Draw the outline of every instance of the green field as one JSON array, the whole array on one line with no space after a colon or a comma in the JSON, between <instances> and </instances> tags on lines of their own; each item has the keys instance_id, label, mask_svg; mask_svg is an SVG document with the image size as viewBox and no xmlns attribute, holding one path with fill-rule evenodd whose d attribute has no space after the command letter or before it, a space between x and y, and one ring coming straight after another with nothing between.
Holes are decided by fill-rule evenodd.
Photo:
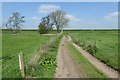
<instances>
[{"instance_id":1,"label":"green field","mask_svg":"<svg viewBox=\"0 0 120 80\"><path fill-rule=\"evenodd\" d=\"M120 67L118 67L118 31L110 30L112 31L108 30L108 31L103 30L99 31L101 30L97 31L66 31L66 33L70 35L73 39L73 43L74 42L85 49L86 50L94 56L99 59L106 64L111 67L115 69L116 70L120 69Z\"/></svg>"},{"instance_id":2,"label":"green field","mask_svg":"<svg viewBox=\"0 0 120 80\"><path fill-rule=\"evenodd\" d=\"M36 32L38 31L22 31L22 32L15 35L13 34L8 33L10 32L4 31L2 33L2 45L3 43L2 48L3 51L2 58L6 58L13 55L18 53L18 52L33 48L36 46L37 47L41 45L42 44L46 43L50 38L49 36L45 36L39 35L40 34Z\"/></svg>"},{"instance_id":3,"label":"green field","mask_svg":"<svg viewBox=\"0 0 120 80\"><path fill-rule=\"evenodd\" d=\"M53 36L41 35L36 31L23 31L20 33L14 34L10 34L10 32L2 30L2 57L0 57L0 58L2 62L2 77L5 78L18 78L22 77L20 75L19 62L18 55L21 51L23 53L25 68L25 77L30 77L49 78L54 78L54 75L56 67L56 58L57 52L61 38L63 36ZM74 31L64 31L64 34L70 35L75 43L82 47L86 50L106 64L115 69L118 70L120 67L118 67L118 32L113 30L111 31L104 31L106 30L100 31L79 31L81 30L76 31L72 30ZM80 68L83 74L82 76L85 77L97 78L97 77L101 78L105 78L106 76L98 70L92 65L81 55L79 53L70 43L68 43L68 47L71 53L73 53L73 55L76 61L79 63L83 64ZM49 45L49 50L43 54L39 54L40 47L47 44L50 44ZM34 58L39 55L41 56L37 62L37 64L36 65L32 64L30 64L31 59ZM51 39L54 40L51 45L50 42ZM56 33L56 31L52 31L51 33ZM89 73L86 71L91 70Z\"/></svg>"},{"instance_id":4,"label":"green field","mask_svg":"<svg viewBox=\"0 0 120 80\"><path fill-rule=\"evenodd\" d=\"M51 37L55 37L53 36L45 36L41 35L36 31L23 31L20 33L15 34L17 35L11 34L7 31L2 31L2 58L1 56L2 64L2 77L4 78L8 78L21 77L20 75L19 64L18 59L18 55L21 51L23 53L24 59L24 63L26 68L25 69L26 71L25 75L27 76L34 77L35 75L36 74L31 75L33 72L32 70L28 70L28 65L31 58L33 56L37 53L38 53L39 48L43 45L47 43L48 43L51 38ZM56 42L56 46L55 44L53 47L55 50L50 54L46 57L51 57L49 56L55 57L57 52L57 45L58 47L59 42ZM40 75L36 77L45 77L46 74L46 77L53 77L54 73L53 75L55 69L51 69L51 74L48 75L48 73L44 73L44 76L42 73L42 76ZM56 65L54 65L49 67L52 68L56 68L54 67ZM45 62L44 59L43 62ZM36 75L38 72L37 70L37 72ZM54 47L55 45L56 47ZM52 45L51 46L52 48ZM49 72L49 69L48 70ZM35 70L34 72L35 73Z\"/></svg>"}]
</instances>

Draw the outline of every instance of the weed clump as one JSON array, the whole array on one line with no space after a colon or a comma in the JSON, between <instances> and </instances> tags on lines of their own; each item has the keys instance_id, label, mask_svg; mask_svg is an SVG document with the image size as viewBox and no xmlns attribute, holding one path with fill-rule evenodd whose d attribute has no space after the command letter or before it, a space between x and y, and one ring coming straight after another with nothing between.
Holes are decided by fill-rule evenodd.
<instances>
[{"instance_id":1,"label":"weed clump","mask_svg":"<svg viewBox=\"0 0 120 80\"><path fill-rule=\"evenodd\" d=\"M90 44L86 45L88 44L84 41L80 40L79 39L72 36L73 40L74 43L80 46L85 50L89 52L91 54L93 54L97 52L98 50L97 46L95 45L97 44L92 45Z\"/></svg>"},{"instance_id":2,"label":"weed clump","mask_svg":"<svg viewBox=\"0 0 120 80\"><path fill-rule=\"evenodd\" d=\"M88 45L88 47L86 47L86 51L87 51L91 54L95 54L98 50L98 48L94 45L90 45L92 44Z\"/></svg>"}]
</instances>

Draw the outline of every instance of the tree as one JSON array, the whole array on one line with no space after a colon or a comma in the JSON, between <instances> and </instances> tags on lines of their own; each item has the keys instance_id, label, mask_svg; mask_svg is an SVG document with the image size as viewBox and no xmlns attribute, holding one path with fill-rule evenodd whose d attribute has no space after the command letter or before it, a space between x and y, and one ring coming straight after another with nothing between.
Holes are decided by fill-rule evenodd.
<instances>
[{"instance_id":1,"label":"tree","mask_svg":"<svg viewBox=\"0 0 120 80\"><path fill-rule=\"evenodd\" d=\"M24 26L21 24L25 22L24 18L26 17L20 15L18 12L16 12L12 13L12 14L9 18L5 25L11 32L12 33L16 33L21 30L21 26Z\"/></svg>"},{"instance_id":2,"label":"tree","mask_svg":"<svg viewBox=\"0 0 120 80\"><path fill-rule=\"evenodd\" d=\"M38 27L38 30L40 34L44 34L53 29L52 27L53 25L50 20L49 14L48 16L42 18L40 23Z\"/></svg>"},{"instance_id":3,"label":"tree","mask_svg":"<svg viewBox=\"0 0 120 80\"><path fill-rule=\"evenodd\" d=\"M39 24L38 28L38 32L41 34L45 34L46 32L45 25L43 24Z\"/></svg>"},{"instance_id":4,"label":"tree","mask_svg":"<svg viewBox=\"0 0 120 80\"><path fill-rule=\"evenodd\" d=\"M50 17L52 21L56 27L57 28L57 32L60 33L60 29L61 31L66 25L67 27L67 25L69 21L69 20L66 16L65 12L60 10L56 10L56 11L49 14Z\"/></svg>"}]
</instances>

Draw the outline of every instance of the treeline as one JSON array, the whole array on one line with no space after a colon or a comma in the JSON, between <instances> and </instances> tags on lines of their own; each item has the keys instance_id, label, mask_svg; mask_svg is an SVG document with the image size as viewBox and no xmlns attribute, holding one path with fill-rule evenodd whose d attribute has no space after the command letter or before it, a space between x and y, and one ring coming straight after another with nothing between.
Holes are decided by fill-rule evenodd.
<instances>
[{"instance_id":1,"label":"treeline","mask_svg":"<svg viewBox=\"0 0 120 80\"><path fill-rule=\"evenodd\" d=\"M60 32L66 25L67 27L67 25L69 21L68 17L67 17L65 12L60 10L55 10L57 11L52 12L46 16L41 19L39 24L38 27L38 32L41 34L45 34L52 30L53 30L53 26L55 26L57 30L57 33L61 33ZM13 12L11 16L9 17L8 21L4 24L2 25L5 26L11 33L15 34L21 31L22 29L23 24L25 21L25 16L23 16L19 13L17 12Z\"/></svg>"}]
</instances>

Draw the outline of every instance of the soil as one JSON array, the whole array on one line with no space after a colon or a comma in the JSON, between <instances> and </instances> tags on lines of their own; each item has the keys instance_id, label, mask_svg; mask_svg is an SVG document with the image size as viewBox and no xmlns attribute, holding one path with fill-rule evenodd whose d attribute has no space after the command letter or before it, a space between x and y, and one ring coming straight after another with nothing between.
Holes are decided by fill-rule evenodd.
<instances>
[{"instance_id":1,"label":"soil","mask_svg":"<svg viewBox=\"0 0 120 80\"><path fill-rule=\"evenodd\" d=\"M105 64L101 62L101 61L94 57L90 54L74 43L73 44L72 40L70 36L65 37L64 35L63 37L60 44L57 57L57 67L56 71L55 78L79 78L81 77L80 73L81 74L79 70L78 71L79 67L78 65L80 64L76 64L72 56L69 52L70 52L68 48L67 47L66 41L67 41L71 42L74 47L83 55L86 59L98 69L110 78L118 78L118 72L111 68Z\"/></svg>"},{"instance_id":2,"label":"soil","mask_svg":"<svg viewBox=\"0 0 120 80\"><path fill-rule=\"evenodd\" d=\"M74 62L73 61L71 56L69 52L69 48L68 50L67 45L65 41L65 36L63 36L63 37L60 44L57 57L57 67L56 71L55 78L80 78L79 74L78 73L77 69Z\"/></svg>"}]
</instances>

